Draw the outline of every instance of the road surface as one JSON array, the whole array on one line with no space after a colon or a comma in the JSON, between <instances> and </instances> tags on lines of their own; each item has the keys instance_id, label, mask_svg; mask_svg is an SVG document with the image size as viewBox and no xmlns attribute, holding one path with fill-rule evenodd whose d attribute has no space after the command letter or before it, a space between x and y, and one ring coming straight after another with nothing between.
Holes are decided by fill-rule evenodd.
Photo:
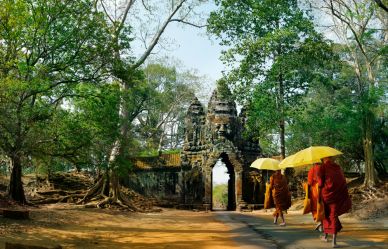
<instances>
[{"instance_id":1,"label":"road surface","mask_svg":"<svg viewBox=\"0 0 388 249\"><path fill-rule=\"evenodd\" d=\"M243 213L237 212L213 212L217 220L219 220L231 228L230 232L234 234L233 239L241 249L259 249L264 248L275 249L318 248L331 248L331 240L327 243L319 240L320 233L314 230L314 225L310 215L302 215L297 212L286 215L287 226L283 227L274 224L270 214L264 214L262 212ZM387 217L378 221L360 221L345 218L343 222L343 230L338 234L337 244L342 248L388 248L388 240Z\"/></svg>"}]
</instances>

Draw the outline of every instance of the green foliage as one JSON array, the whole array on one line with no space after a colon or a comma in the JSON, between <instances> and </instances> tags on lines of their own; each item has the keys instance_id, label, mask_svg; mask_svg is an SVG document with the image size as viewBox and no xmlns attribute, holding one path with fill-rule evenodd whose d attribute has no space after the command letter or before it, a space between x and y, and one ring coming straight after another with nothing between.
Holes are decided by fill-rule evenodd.
<instances>
[{"instance_id":1,"label":"green foliage","mask_svg":"<svg viewBox=\"0 0 388 249\"><path fill-rule=\"evenodd\" d=\"M291 154L310 145L326 145L334 147L340 150L344 153L341 164L348 170L364 172L361 166L365 159L363 152L363 117L365 108L375 107L379 118L374 120L373 141L376 143L374 147L376 167L379 173L384 174L387 170L383 168L387 161L387 156L385 152L381 152L387 147L386 119L386 104L382 100L386 89L382 86L376 86L373 90L365 89L361 91L358 79L354 74L351 67L348 63L338 60L328 61L324 69L328 72L325 76L315 81L311 86L308 93L303 99L303 103L293 117L290 123L287 139L289 154ZM341 52L342 46L337 45L336 48L337 53ZM368 92L368 97L364 95Z\"/></svg>"},{"instance_id":2,"label":"green foliage","mask_svg":"<svg viewBox=\"0 0 388 249\"><path fill-rule=\"evenodd\" d=\"M231 69L224 79L232 90L240 103L246 106L248 113L248 132L265 143L270 143L272 138L268 139L268 134L273 137L280 133L279 129L281 124L293 117L295 108L302 103L302 97L307 93L310 83L322 74L320 68L332 55L330 47L315 30L307 12L300 9L296 1L281 0L247 1L225 0L216 2L220 8L212 13L208 21L208 32L220 38L222 45L226 45L230 48L223 52L222 61ZM268 144L267 148L273 149L276 144Z\"/></svg>"},{"instance_id":3,"label":"green foliage","mask_svg":"<svg viewBox=\"0 0 388 249\"><path fill-rule=\"evenodd\" d=\"M327 78L325 82L317 82L310 90L307 96L303 99L304 103L294 117L293 122L290 123L288 139L289 152L292 153L312 145L325 145L337 148L345 153L348 157L358 161L362 159L359 152L362 148L361 126L360 128L361 117L357 110L356 95L352 86L352 79L346 79L336 78L335 80Z\"/></svg>"},{"instance_id":4,"label":"green foliage","mask_svg":"<svg viewBox=\"0 0 388 249\"><path fill-rule=\"evenodd\" d=\"M224 207L226 208L228 204L228 185L226 184L221 184L213 186L213 208L214 206L219 207Z\"/></svg>"},{"instance_id":5,"label":"green foliage","mask_svg":"<svg viewBox=\"0 0 388 249\"><path fill-rule=\"evenodd\" d=\"M75 1L42 1L20 0L16 1L6 0L0 2L0 141L1 152L11 158L16 156L21 158L26 166L31 160L30 156L37 157L48 162L46 156L71 157L78 153L79 149L90 142L91 134L78 139L69 139L69 134L73 134L75 138L77 133L84 133L85 128L77 114L66 109L67 104L64 100L77 95L77 85L83 83L97 83L104 72L101 67L109 62L107 55L110 50L110 38L107 34L107 28L102 15L94 10L92 1L87 0Z\"/></svg>"}]
</instances>

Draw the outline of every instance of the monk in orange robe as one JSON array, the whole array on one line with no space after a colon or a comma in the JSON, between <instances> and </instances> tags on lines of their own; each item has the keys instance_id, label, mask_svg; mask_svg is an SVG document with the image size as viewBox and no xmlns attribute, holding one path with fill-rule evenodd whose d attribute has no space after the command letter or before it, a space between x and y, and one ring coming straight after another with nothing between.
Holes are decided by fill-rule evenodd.
<instances>
[{"instance_id":1,"label":"monk in orange robe","mask_svg":"<svg viewBox=\"0 0 388 249\"><path fill-rule=\"evenodd\" d=\"M341 223L338 217L343 214L349 211L351 207L351 200L348 191L345 178L340 166L332 161L331 158L323 158L323 163L319 170L318 179L318 184L321 190L320 196L323 200L325 211L325 218L323 221L324 238L323 236L321 240L327 241L328 234L332 234L333 238L332 244L333 248L337 247L336 241L337 237L337 233L342 229Z\"/></svg>"},{"instance_id":2,"label":"monk in orange robe","mask_svg":"<svg viewBox=\"0 0 388 249\"><path fill-rule=\"evenodd\" d=\"M272 195L276 209L273 215L274 217L274 224L277 224L277 221L279 216L281 217L283 222L279 225L281 226L285 226L286 224L285 219L283 213L283 211L287 210L291 205L291 196L288 187L287 178L283 175L282 175L280 170L277 170L270 178L270 190L272 191Z\"/></svg>"},{"instance_id":3,"label":"monk in orange robe","mask_svg":"<svg viewBox=\"0 0 388 249\"><path fill-rule=\"evenodd\" d=\"M316 225L316 230L321 229L322 225L321 221L318 220L317 213L317 204L319 199L318 184L318 178L320 163L315 163L313 167L309 170L308 175L307 183L309 188L309 197L311 201L310 202L310 206L312 214L314 221L318 223L317 227Z\"/></svg>"}]
</instances>

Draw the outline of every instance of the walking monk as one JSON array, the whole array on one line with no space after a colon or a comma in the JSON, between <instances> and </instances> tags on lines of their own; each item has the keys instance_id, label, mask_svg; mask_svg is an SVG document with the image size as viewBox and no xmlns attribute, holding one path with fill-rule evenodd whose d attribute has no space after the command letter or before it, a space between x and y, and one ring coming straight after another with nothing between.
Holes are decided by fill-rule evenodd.
<instances>
[{"instance_id":1,"label":"walking monk","mask_svg":"<svg viewBox=\"0 0 388 249\"><path fill-rule=\"evenodd\" d=\"M272 195L276 209L273 215L274 217L274 224L277 224L277 221L279 216L281 217L283 222L278 225L282 226L286 225L285 219L283 213L283 211L287 210L291 205L291 196L289 191L288 186L287 180L285 176L281 174L281 170L277 170L270 178L270 191L272 191Z\"/></svg>"},{"instance_id":2,"label":"walking monk","mask_svg":"<svg viewBox=\"0 0 388 249\"><path fill-rule=\"evenodd\" d=\"M321 230L322 224L317 212L317 206L319 198L318 183L318 177L320 164L319 163L315 163L308 173L308 177L307 182L309 190L310 206L311 211L314 221L317 223L316 230Z\"/></svg>"},{"instance_id":3,"label":"walking monk","mask_svg":"<svg viewBox=\"0 0 388 249\"><path fill-rule=\"evenodd\" d=\"M332 244L333 248L337 248L336 238L337 240L337 234L342 228L341 222L338 217L343 214L349 211L351 207L351 200L348 191L345 178L340 166L332 161L331 158L323 158L323 163L319 170L318 179L318 184L321 190L319 197L323 199L325 210L325 218L323 221L324 237L323 235L322 240L327 241L328 234L332 234L333 238Z\"/></svg>"}]
</instances>

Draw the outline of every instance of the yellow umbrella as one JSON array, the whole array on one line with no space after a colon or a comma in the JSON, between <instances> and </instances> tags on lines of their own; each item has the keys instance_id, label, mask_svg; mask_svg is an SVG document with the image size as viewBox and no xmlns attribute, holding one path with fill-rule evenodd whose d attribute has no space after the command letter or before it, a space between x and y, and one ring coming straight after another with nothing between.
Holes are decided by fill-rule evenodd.
<instances>
[{"instance_id":1,"label":"yellow umbrella","mask_svg":"<svg viewBox=\"0 0 388 249\"><path fill-rule=\"evenodd\" d=\"M326 146L312 146L308 148L307 148L296 153L293 156L288 162L282 164L282 168L289 167L296 167L321 162L321 159L327 157L335 156L343 154L343 153L333 148Z\"/></svg>"},{"instance_id":2,"label":"yellow umbrella","mask_svg":"<svg viewBox=\"0 0 388 249\"><path fill-rule=\"evenodd\" d=\"M285 158L280 162L279 167L282 169L288 167L292 167L293 165L294 155L295 154L291 155Z\"/></svg>"},{"instance_id":3,"label":"yellow umbrella","mask_svg":"<svg viewBox=\"0 0 388 249\"><path fill-rule=\"evenodd\" d=\"M260 158L258 159L257 159L252 163L250 167L252 167L261 170L280 170L279 165L280 162L278 160L270 158Z\"/></svg>"}]
</instances>

